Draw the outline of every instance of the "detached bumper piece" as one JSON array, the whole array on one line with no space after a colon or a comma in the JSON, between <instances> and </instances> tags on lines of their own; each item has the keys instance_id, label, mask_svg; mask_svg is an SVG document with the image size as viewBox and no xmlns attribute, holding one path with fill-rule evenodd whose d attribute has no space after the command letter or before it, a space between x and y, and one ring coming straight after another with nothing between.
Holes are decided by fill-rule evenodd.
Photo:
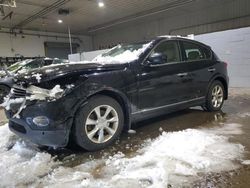
<instances>
[{"instance_id":1,"label":"detached bumper piece","mask_svg":"<svg viewBox=\"0 0 250 188\"><path fill-rule=\"evenodd\" d=\"M68 131L66 130L35 130L31 129L27 123L20 119L10 119L9 122L9 128L12 132L25 139L31 140L33 143L44 146L57 147L64 147L67 145L68 141Z\"/></svg>"}]
</instances>

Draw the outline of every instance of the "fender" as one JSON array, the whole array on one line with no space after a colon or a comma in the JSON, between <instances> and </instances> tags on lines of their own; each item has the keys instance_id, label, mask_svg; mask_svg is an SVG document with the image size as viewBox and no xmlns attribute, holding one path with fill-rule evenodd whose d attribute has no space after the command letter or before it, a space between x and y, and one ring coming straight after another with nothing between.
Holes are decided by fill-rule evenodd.
<instances>
[{"instance_id":1,"label":"fender","mask_svg":"<svg viewBox=\"0 0 250 188\"><path fill-rule=\"evenodd\" d=\"M110 87L104 86L100 86L100 85L95 83L90 86L85 85L85 86L84 90L83 88L79 89L82 91L87 91L84 96L82 96L73 114L75 115L81 107L85 106L88 102L88 98L89 99L94 96L99 94L100 95L105 95L114 98L121 106L124 112L124 116L125 118L124 120L125 124L125 128L130 129L131 127L131 104L127 96L120 91Z\"/></svg>"},{"instance_id":2,"label":"fender","mask_svg":"<svg viewBox=\"0 0 250 188\"><path fill-rule=\"evenodd\" d=\"M222 85L223 84L225 88L225 93L226 91L225 96L225 100L229 99L228 98L228 77L227 79L224 75L217 73L209 80L209 82L208 86L206 90L206 94L207 94L210 87L212 83L216 80L218 80L222 81Z\"/></svg>"}]
</instances>

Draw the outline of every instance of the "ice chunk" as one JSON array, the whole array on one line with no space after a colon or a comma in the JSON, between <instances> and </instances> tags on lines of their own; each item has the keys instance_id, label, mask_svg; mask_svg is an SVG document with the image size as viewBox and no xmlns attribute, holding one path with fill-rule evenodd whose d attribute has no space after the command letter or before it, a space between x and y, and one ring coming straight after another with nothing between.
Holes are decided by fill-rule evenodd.
<instances>
[{"instance_id":1,"label":"ice chunk","mask_svg":"<svg viewBox=\"0 0 250 188\"><path fill-rule=\"evenodd\" d=\"M10 110L10 106L13 104L19 104L23 103L25 99L23 98L10 99L8 96L4 98L4 101L1 105L0 103L0 107L2 107L6 109L6 110Z\"/></svg>"},{"instance_id":2,"label":"ice chunk","mask_svg":"<svg viewBox=\"0 0 250 188\"><path fill-rule=\"evenodd\" d=\"M31 93L31 96L29 97L27 97L27 99L32 101L33 100L41 100L52 99L56 99L60 98L62 94L64 91L65 90L61 89L61 87L60 85L56 85L55 87L50 90L41 88L36 86L34 86L32 85L27 88L28 93Z\"/></svg>"},{"instance_id":3,"label":"ice chunk","mask_svg":"<svg viewBox=\"0 0 250 188\"><path fill-rule=\"evenodd\" d=\"M40 83L42 76L42 74L36 73L37 74L33 74L32 77L35 77L38 82L39 83Z\"/></svg>"},{"instance_id":4,"label":"ice chunk","mask_svg":"<svg viewBox=\"0 0 250 188\"><path fill-rule=\"evenodd\" d=\"M51 91L50 89L50 97L52 98L56 98L63 93L63 91L65 90L61 89L60 85L56 85Z\"/></svg>"},{"instance_id":5,"label":"ice chunk","mask_svg":"<svg viewBox=\"0 0 250 188\"><path fill-rule=\"evenodd\" d=\"M250 165L250 160L246 160L241 163L244 165Z\"/></svg>"},{"instance_id":6,"label":"ice chunk","mask_svg":"<svg viewBox=\"0 0 250 188\"><path fill-rule=\"evenodd\" d=\"M129 132L127 133L132 134L136 134L136 131L131 129L127 131Z\"/></svg>"}]
</instances>

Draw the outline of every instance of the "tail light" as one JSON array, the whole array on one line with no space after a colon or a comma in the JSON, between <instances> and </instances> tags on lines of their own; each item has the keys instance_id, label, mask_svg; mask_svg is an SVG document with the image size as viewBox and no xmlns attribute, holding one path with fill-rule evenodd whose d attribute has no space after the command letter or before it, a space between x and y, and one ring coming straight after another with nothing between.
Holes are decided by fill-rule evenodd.
<instances>
[{"instance_id":1,"label":"tail light","mask_svg":"<svg viewBox=\"0 0 250 188\"><path fill-rule=\"evenodd\" d=\"M226 68L228 67L228 63L227 62L223 62Z\"/></svg>"}]
</instances>

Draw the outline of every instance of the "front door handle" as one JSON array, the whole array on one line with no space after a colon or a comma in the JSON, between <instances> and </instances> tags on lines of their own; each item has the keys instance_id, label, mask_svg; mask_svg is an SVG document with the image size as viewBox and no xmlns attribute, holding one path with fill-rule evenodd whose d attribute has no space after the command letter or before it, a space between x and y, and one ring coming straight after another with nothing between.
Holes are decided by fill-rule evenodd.
<instances>
[{"instance_id":1,"label":"front door handle","mask_svg":"<svg viewBox=\"0 0 250 188\"><path fill-rule=\"evenodd\" d=\"M209 67L208 72L215 72L217 70L214 68L210 68Z\"/></svg>"},{"instance_id":2,"label":"front door handle","mask_svg":"<svg viewBox=\"0 0 250 188\"><path fill-rule=\"evenodd\" d=\"M184 77L188 75L188 73L180 73L176 75L179 77Z\"/></svg>"}]
</instances>

